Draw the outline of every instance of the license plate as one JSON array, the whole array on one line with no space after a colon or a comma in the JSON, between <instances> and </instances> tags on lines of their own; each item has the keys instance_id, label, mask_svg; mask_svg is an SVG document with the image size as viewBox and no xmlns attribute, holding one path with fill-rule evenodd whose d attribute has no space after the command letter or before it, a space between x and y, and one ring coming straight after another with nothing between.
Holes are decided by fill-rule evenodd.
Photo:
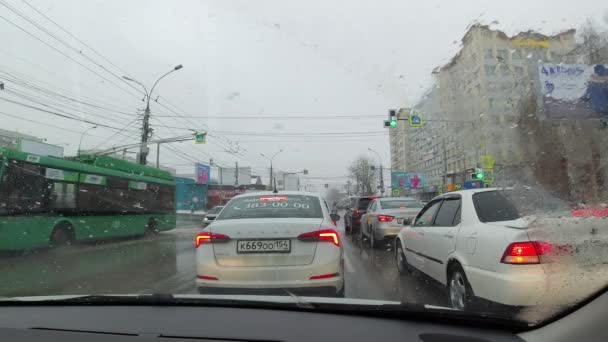
<instances>
[{"instance_id":1,"label":"license plate","mask_svg":"<svg viewBox=\"0 0 608 342\"><path fill-rule=\"evenodd\" d=\"M403 224L404 220L403 218L398 218L397 221L398 224Z\"/></svg>"},{"instance_id":2,"label":"license plate","mask_svg":"<svg viewBox=\"0 0 608 342\"><path fill-rule=\"evenodd\" d=\"M237 240L237 253L290 253L291 241L287 239L278 239L274 240Z\"/></svg>"}]
</instances>

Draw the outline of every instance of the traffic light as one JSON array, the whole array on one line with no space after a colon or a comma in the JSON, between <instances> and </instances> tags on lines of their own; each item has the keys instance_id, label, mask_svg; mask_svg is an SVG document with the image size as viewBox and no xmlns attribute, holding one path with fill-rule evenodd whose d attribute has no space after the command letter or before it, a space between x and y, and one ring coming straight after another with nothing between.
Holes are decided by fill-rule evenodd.
<instances>
[{"instance_id":1,"label":"traffic light","mask_svg":"<svg viewBox=\"0 0 608 342\"><path fill-rule=\"evenodd\" d=\"M475 177L475 178L479 180L483 180L484 178L484 174L483 169L479 168L476 168Z\"/></svg>"},{"instance_id":2,"label":"traffic light","mask_svg":"<svg viewBox=\"0 0 608 342\"><path fill-rule=\"evenodd\" d=\"M389 119L384 121L384 127L389 128L393 128L397 127L397 110L393 109L390 109L388 115L389 113Z\"/></svg>"}]
</instances>

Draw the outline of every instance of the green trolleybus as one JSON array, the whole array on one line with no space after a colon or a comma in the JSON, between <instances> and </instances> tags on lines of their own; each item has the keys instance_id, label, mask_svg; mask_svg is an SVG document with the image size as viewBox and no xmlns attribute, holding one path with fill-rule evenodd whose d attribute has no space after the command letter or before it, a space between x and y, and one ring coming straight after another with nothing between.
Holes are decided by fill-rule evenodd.
<instances>
[{"instance_id":1,"label":"green trolleybus","mask_svg":"<svg viewBox=\"0 0 608 342\"><path fill-rule=\"evenodd\" d=\"M98 240L157 233L155 232L174 229L176 222L174 177L168 172L105 156L87 155L65 159L39 155L0 148L0 251L15 251L68 244L75 241Z\"/></svg>"}]
</instances>

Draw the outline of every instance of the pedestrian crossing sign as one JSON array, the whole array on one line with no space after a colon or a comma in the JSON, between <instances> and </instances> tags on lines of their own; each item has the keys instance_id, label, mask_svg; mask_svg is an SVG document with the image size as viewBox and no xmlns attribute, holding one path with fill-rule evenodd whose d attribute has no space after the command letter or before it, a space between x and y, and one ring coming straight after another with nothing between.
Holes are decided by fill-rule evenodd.
<instances>
[{"instance_id":1,"label":"pedestrian crossing sign","mask_svg":"<svg viewBox=\"0 0 608 342\"><path fill-rule=\"evenodd\" d=\"M483 171L483 182L486 183L492 183L494 182L494 178L493 169L488 168L484 168Z\"/></svg>"},{"instance_id":2,"label":"pedestrian crossing sign","mask_svg":"<svg viewBox=\"0 0 608 342\"><path fill-rule=\"evenodd\" d=\"M422 127L423 125L422 121L421 116L420 114L416 114L410 113L409 116L409 126L412 127Z\"/></svg>"},{"instance_id":3,"label":"pedestrian crossing sign","mask_svg":"<svg viewBox=\"0 0 608 342\"><path fill-rule=\"evenodd\" d=\"M206 142L206 133L196 133L195 136L195 143L198 144L205 144Z\"/></svg>"}]
</instances>

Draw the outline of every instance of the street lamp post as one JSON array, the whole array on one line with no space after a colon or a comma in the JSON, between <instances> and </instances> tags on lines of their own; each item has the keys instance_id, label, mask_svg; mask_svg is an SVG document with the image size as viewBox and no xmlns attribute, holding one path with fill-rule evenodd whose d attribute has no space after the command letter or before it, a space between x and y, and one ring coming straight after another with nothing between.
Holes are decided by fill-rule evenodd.
<instances>
[{"instance_id":1,"label":"street lamp post","mask_svg":"<svg viewBox=\"0 0 608 342\"><path fill-rule=\"evenodd\" d=\"M379 162L380 165L379 180L381 191L381 195L384 196L384 183L383 170L382 161L380 156L378 152L370 148L367 149L372 152L373 152L377 155Z\"/></svg>"},{"instance_id":2,"label":"street lamp post","mask_svg":"<svg viewBox=\"0 0 608 342\"><path fill-rule=\"evenodd\" d=\"M93 129L95 129L99 126L93 126L82 132L79 142L77 153L78 156L80 156L81 152L81 147L83 138L85 134L89 131Z\"/></svg>"},{"instance_id":3,"label":"street lamp post","mask_svg":"<svg viewBox=\"0 0 608 342\"><path fill-rule=\"evenodd\" d=\"M269 185L270 189L273 189L273 159L280 153L284 151L282 149L277 152L271 157L267 157L267 156L263 154L259 154L262 156L268 160L269 160L270 164L270 180Z\"/></svg>"},{"instance_id":4,"label":"street lamp post","mask_svg":"<svg viewBox=\"0 0 608 342\"><path fill-rule=\"evenodd\" d=\"M183 68L183 67L180 63L171 70L160 77L153 85L150 91L148 92L145 86L140 82L132 78L125 76L122 77L129 81L137 83L143 87L147 98L147 102L144 116L143 121L143 127L141 140L139 160L139 164L145 165L147 157L148 151L147 143L150 129L149 127L150 109L150 102L151 96L156 86L159 82L163 78L173 72Z\"/></svg>"}]
</instances>

